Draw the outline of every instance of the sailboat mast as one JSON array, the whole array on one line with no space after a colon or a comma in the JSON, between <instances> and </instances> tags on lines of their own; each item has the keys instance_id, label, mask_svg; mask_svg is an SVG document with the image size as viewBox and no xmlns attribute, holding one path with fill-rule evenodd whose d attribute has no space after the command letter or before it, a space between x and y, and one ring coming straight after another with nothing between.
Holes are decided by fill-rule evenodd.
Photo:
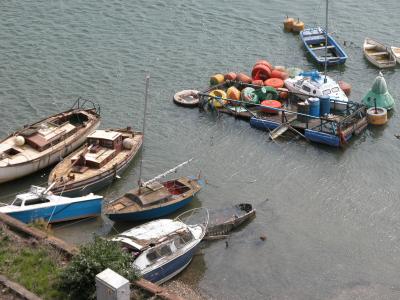
<instances>
[{"instance_id":1,"label":"sailboat mast","mask_svg":"<svg viewBox=\"0 0 400 300\"><path fill-rule=\"evenodd\" d=\"M326 16L325 33L325 56L324 71L324 75L325 75L324 79L324 83L328 82L327 81L327 53L328 35L328 0L326 0Z\"/></svg>"},{"instance_id":2,"label":"sailboat mast","mask_svg":"<svg viewBox=\"0 0 400 300\"><path fill-rule=\"evenodd\" d=\"M143 148L141 157L140 162L139 174L139 178L138 183L140 188L141 183L142 173L142 166L144 149L145 133L146 118L147 110L148 95L149 85L150 76L148 75L146 75L146 79L145 96L144 112L143 117L143 125L142 129L143 139Z\"/></svg>"}]
</instances>

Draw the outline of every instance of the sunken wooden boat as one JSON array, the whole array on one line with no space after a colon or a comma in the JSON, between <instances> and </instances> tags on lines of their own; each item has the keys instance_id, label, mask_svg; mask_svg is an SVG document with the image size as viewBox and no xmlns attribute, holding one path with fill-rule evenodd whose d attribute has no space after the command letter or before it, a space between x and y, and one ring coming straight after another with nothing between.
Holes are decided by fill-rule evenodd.
<instances>
[{"instance_id":1,"label":"sunken wooden boat","mask_svg":"<svg viewBox=\"0 0 400 300\"><path fill-rule=\"evenodd\" d=\"M135 131L129 127L124 129L119 129L97 130L87 137L87 143L82 147L67 157L52 170L49 176L48 185L53 185L51 189L52 193L73 196L79 196L94 192L110 184L123 173L140 149L142 145L143 137L143 133Z\"/></svg>"},{"instance_id":2,"label":"sunken wooden boat","mask_svg":"<svg viewBox=\"0 0 400 300\"><path fill-rule=\"evenodd\" d=\"M244 223L249 220L255 217L256 211L251 204L247 203L241 203L230 207L219 209L209 210L209 221L206 234L204 239L213 239L214 237L225 236L231 231Z\"/></svg>"},{"instance_id":3,"label":"sunken wooden boat","mask_svg":"<svg viewBox=\"0 0 400 300\"><path fill-rule=\"evenodd\" d=\"M145 183L141 186L128 192L120 198L113 201L104 207L104 214L114 221L134 221L154 219L174 212L189 203L204 184L204 179L184 176L179 178L162 182L158 181L152 181L149 183Z\"/></svg>"},{"instance_id":4,"label":"sunken wooden boat","mask_svg":"<svg viewBox=\"0 0 400 300\"><path fill-rule=\"evenodd\" d=\"M364 39L363 50L365 56L368 61L374 65L379 68L386 68L395 67L396 63L396 59L391 50L387 47L381 43L368 37Z\"/></svg>"},{"instance_id":5,"label":"sunken wooden boat","mask_svg":"<svg viewBox=\"0 0 400 300\"><path fill-rule=\"evenodd\" d=\"M69 154L83 144L87 136L99 126L100 122L100 108L91 101L78 98L70 110L55 114L32 124L23 126L25 127L17 131L0 141L0 183L2 183L22 177L40 170L59 161L63 157Z\"/></svg>"}]
</instances>

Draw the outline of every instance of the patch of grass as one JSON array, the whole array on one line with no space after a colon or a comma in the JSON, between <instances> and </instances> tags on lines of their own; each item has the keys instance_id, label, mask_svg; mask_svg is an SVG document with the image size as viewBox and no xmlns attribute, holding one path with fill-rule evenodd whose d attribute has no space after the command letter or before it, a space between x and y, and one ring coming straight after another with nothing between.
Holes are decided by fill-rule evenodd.
<instances>
[{"instance_id":1,"label":"patch of grass","mask_svg":"<svg viewBox=\"0 0 400 300\"><path fill-rule=\"evenodd\" d=\"M0 272L10 279L19 283L29 290L38 295L44 299L64 299L65 295L57 289L58 278L61 268L58 263L57 256L52 253L54 250L44 247L25 244L18 241L12 241L4 232L0 227Z\"/></svg>"}]
</instances>

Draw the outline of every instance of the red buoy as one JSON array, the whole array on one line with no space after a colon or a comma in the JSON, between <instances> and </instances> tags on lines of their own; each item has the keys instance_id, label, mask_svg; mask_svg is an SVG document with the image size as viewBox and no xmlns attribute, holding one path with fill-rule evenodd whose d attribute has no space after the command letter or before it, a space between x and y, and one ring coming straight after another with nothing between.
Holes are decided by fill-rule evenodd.
<instances>
[{"instance_id":1,"label":"red buoy","mask_svg":"<svg viewBox=\"0 0 400 300\"><path fill-rule=\"evenodd\" d=\"M275 89L280 88L282 88L284 85L284 81L282 79L278 78L270 78L264 81L264 85L274 87Z\"/></svg>"},{"instance_id":2,"label":"red buoy","mask_svg":"<svg viewBox=\"0 0 400 300\"><path fill-rule=\"evenodd\" d=\"M258 65L259 64L268 66L271 71L273 68L272 64L270 63L266 60L258 60L255 65Z\"/></svg>"},{"instance_id":3,"label":"red buoy","mask_svg":"<svg viewBox=\"0 0 400 300\"><path fill-rule=\"evenodd\" d=\"M283 80L287 79L289 77L287 73L285 72L280 71L280 70L275 69L271 71L271 76L269 77L274 78L279 78Z\"/></svg>"},{"instance_id":4,"label":"red buoy","mask_svg":"<svg viewBox=\"0 0 400 300\"><path fill-rule=\"evenodd\" d=\"M351 92L351 88L352 88L350 84L345 82L345 81L340 80L339 82L338 80L339 87L342 89L346 96L349 96Z\"/></svg>"},{"instance_id":5,"label":"red buoy","mask_svg":"<svg viewBox=\"0 0 400 300\"><path fill-rule=\"evenodd\" d=\"M237 74L233 72L230 72L224 75L225 82L226 80L230 80L232 81L236 80L237 76Z\"/></svg>"},{"instance_id":6,"label":"red buoy","mask_svg":"<svg viewBox=\"0 0 400 300\"><path fill-rule=\"evenodd\" d=\"M252 72L252 79L255 80L263 80L263 81L269 78L270 78L271 73L271 69L268 66L260 64L258 64L254 66Z\"/></svg>"},{"instance_id":7,"label":"red buoy","mask_svg":"<svg viewBox=\"0 0 400 300\"><path fill-rule=\"evenodd\" d=\"M279 112L279 111L267 108L268 107L276 108L281 108L282 106L281 102L280 102L276 100L265 100L261 102L261 105L264 106L268 106L266 107L262 107L260 109L261 111L272 114L278 114Z\"/></svg>"},{"instance_id":8,"label":"red buoy","mask_svg":"<svg viewBox=\"0 0 400 300\"><path fill-rule=\"evenodd\" d=\"M239 73L237 76L237 81L240 81L244 83L251 83L252 81L252 79L247 75L243 73Z\"/></svg>"}]
</instances>

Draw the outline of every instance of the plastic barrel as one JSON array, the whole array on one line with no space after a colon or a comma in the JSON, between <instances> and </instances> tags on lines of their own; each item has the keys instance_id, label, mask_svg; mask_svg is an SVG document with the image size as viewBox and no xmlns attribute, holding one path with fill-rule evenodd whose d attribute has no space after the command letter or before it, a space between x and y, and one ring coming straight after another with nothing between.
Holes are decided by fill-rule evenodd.
<instances>
[{"instance_id":1,"label":"plastic barrel","mask_svg":"<svg viewBox=\"0 0 400 300\"><path fill-rule=\"evenodd\" d=\"M326 95L327 96L321 96L320 99L320 115L323 116L330 113L330 97Z\"/></svg>"},{"instance_id":2,"label":"plastic barrel","mask_svg":"<svg viewBox=\"0 0 400 300\"><path fill-rule=\"evenodd\" d=\"M299 102L297 108L298 113L304 114L308 115L309 113L309 104L307 104L304 102ZM297 115L297 120L300 122L304 122L305 124L308 120L308 117L306 116L301 115Z\"/></svg>"},{"instance_id":3,"label":"plastic barrel","mask_svg":"<svg viewBox=\"0 0 400 300\"><path fill-rule=\"evenodd\" d=\"M309 110L309 114L312 116L319 117L320 115L320 102L319 98L312 97L308 99L310 109Z\"/></svg>"}]
</instances>

